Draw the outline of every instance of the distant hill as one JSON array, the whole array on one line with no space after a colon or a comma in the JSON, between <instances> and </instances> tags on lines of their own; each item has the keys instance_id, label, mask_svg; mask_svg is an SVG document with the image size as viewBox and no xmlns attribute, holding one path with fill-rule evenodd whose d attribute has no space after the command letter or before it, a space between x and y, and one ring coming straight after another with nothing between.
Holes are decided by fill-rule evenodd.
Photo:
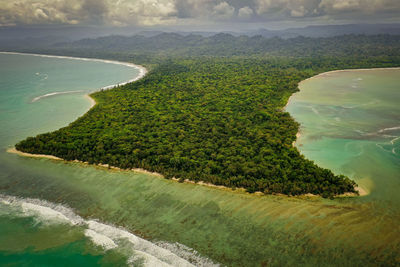
<instances>
[{"instance_id":1,"label":"distant hill","mask_svg":"<svg viewBox=\"0 0 400 267\"><path fill-rule=\"evenodd\" d=\"M381 34L396 35L400 35L400 23L395 24L356 24L334 25L315 25L298 28L291 28L280 30L271 30L263 28L255 30L243 31L222 31L221 33L229 34L235 36L245 35L250 37L259 35L267 38L278 37L287 39L301 36L308 37L332 37L351 34L360 35L376 35ZM184 36L192 34L199 35L205 37L209 37L218 34L220 32L204 31L193 31L189 32L181 31L170 31ZM160 34L162 31L142 31L139 35L148 36L154 36Z\"/></svg>"},{"instance_id":2,"label":"distant hill","mask_svg":"<svg viewBox=\"0 0 400 267\"><path fill-rule=\"evenodd\" d=\"M323 25L309 26L302 28L289 28L289 29L273 31L273 30L262 29L254 31L245 32L245 34L251 36L260 35L264 37L274 37L291 38L300 36L309 37L331 37L349 34L355 34L374 35L379 34L400 35L400 24L348 24L344 25Z\"/></svg>"},{"instance_id":3,"label":"distant hill","mask_svg":"<svg viewBox=\"0 0 400 267\"><path fill-rule=\"evenodd\" d=\"M64 51L89 51L92 53L101 53L105 52L120 53L127 53L131 55L143 55L143 53L161 56L241 56L245 55L250 56L289 56L293 57L312 56L350 56L362 53L372 55L379 53L389 56L396 53L395 49L398 49L400 41L400 35L344 35L335 37L315 38L298 36L294 38L284 39L279 37L267 38L259 35L253 36L242 36L236 37L230 34L225 33L221 33L208 37L191 34L186 36L175 33L162 33L154 36L148 37L137 35L129 37L123 36L110 36L91 39L84 39L79 41L58 43L44 48L45 52L60 53Z\"/></svg>"},{"instance_id":4,"label":"distant hill","mask_svg":"<svg viewBox=\"0 0 400 267\"><path fill-rule=\"evenodd\" d=\"M249 192L279 193L293 195L310 193L330 197L347 192L355 192L355 183L345 176L338 176L306 159L293 145L299 125L283 109L290 95L297 91L299 82L318 73L337 69L383 67L398 67L400 63L400 35L344 35L335 37L315 38L298 36L287 40L279 37L267 38L259 35L235 37L231 34L221 33L208 37L192 34L161 33L149 36L137 35L129 37L117 35L55 44L45 48L24 50L29 52L112 59L135 62L147 66L150 73L140 81L110 90L101 91L91 95L97 100L97 105L74 123L57 131L28 138L17 144L15 149L30 153L52 155L68 160L78 160L95 164L107 164L125 169L140 168L160 173L167 178L177 178L182 182L186 179L234 188L244 188Z\"/></svg>"},{"instance_id":5,"label":"distant hill","mask_svg":"<svg viewBox=\"0 0 400 267\"><path fill-rule=\"evenodd\" d=\"M55 44L59 45L81 40L75 45L89 43L89 38L100 38L96 41L106 40L99 37L101 37L113 35L118 41L127 45L134 43L141 45L140 38L153 38L162 39L163 34L176 34L174 35L164 35L164 37L176 37L176 41L180 41L182 37L187 37L193 41L197 38L192 36L211 37L221 32L209 31L195 31L155 30L143 30L132 28L101 28L87 27L65 26L54 27L46 26L18 26L16 27L0 27L0 49L4 50L29 48L36 47L47 47ZM391 35L400 35L400 23L395 24L358 24L336 25L325 25L309 26L301 28L292 28L281 30L277 30L261 29L245 31L226 31L221 33L236 36L249 36L247 37L261 36L265 38L271 38L278 37L284 39L296 38L300 36L317 38L320 37L333 37L343 35L357 35L361 34L366 35L376 35L380 34ZM133 41L132 36L135 36Z\"/></svg>"}]
</instances>

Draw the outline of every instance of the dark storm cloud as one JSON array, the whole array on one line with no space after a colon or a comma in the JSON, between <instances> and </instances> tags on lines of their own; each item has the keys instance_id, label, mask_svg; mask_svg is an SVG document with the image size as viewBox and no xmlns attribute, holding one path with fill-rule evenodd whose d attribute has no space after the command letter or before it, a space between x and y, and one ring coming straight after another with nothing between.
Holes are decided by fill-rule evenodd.
<instances>
[{"instance_id":1,"label":"dark storm cloud","mask_svg":"<svg viewBox=\"0 0 400 267\"><path fill-rule=\"evenodd\" d=\"M108 4L102 0L30 0L18 0L14 1L0 0L0 25L21 24L58 24L77 24L81 23L94 24L104 23L104 18L106 18L108 13Z\"/></svg>"},{"instance_id":2,"label":"dark storm cloud","mask_svg":"<svg viewBox=\"0 0 400 267\"><path fill-rule=\"evenodd\" d=\"M399 20L400 14L400 0L250 0L246 1L234 0L100 0L0 0L0 25L25 24L75 24L98 25L173 25L230 22L262 22L286 20L335 20L339 19L356 22L360 20Z\"/></svg>"},{"instance_id":3,"label":"dark storm cloud","mask_svg":"<svg viewBox=\"0 0 400 267\"><path fill-rule=\"evenodd\" d=\"M96 24L104 22L104 20L108 13L108 7L105 1L103 0L85 0L82 5L81 12L83 17L85 21L88 21Z\"/></svg>"}]
</instances>

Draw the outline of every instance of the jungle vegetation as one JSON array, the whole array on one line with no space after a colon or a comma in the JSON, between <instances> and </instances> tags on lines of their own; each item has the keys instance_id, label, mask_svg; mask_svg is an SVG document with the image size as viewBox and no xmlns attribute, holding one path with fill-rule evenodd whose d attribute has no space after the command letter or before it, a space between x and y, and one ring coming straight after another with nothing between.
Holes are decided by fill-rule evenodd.
<instances>
[{"instance_id":1,"label":"jungle vegetation","mask_svg":"<svg viewBox=\"0 0 400 267\"><path fill-rule=\"evenodd\" d=\"M222 34L207 38L193 35L162 34L154 37L107 37L57 45L33 52L124 60L147 66L150 71L143 79L130 84L92 94L97 103L90 111L68 126L53 132L27 138L16 145L17 150L38 154L50 154L68 160L78 160L96 164L107 164L125 169L142 168L163 174L167 178L175 177L181 180L204 181L233 188L242 187L249 192L280 193L288 195L296 195L310 193L329 197L347 192L355 192L355 183L347 177L334 174L329 170L320 167L302 156L292 144L300 127L284 109L290 95L298 90L297 86L300 81L324 71L349 68L387 67L400 65L400 38L396 36L356 36L352 35L329 38L306 38L302 37L286 40L275 38L268 39L261 37L238 37Z\"/></svg>"}]
</instances>

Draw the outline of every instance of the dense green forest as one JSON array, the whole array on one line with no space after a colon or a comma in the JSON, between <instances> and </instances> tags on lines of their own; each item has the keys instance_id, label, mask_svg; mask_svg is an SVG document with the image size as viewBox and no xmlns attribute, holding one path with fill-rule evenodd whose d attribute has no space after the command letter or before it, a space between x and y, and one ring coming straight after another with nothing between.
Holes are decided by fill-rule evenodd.
<instances>
[{"instance_id":1,"label":"dense green forest","mask_svg":"<svg viewBox=\"0 0 400 267\"><path fill-rule=\"evenodd\" d=\"M331 171L318 167L311 161L304 158L292 144L299 126L283 108L291 94L298 90L297 86L300 81L321 72L337 69L400 66L400 38L396 36L346 36L314 39L301 37L285 40L277 38L267 39L260 37L234 37L223 33L209 38L191 35L185 37L174 34L162 34L155 37L107 37L93 40L89 39L67 44L60 44L40 50L23 51L117 59L146 65L150 70L149 74L141 80L121 87L92 94L97 103L89 112L68 126L57 131L28 138L15 146L20 151L39 154L51 154L65 159L86 161L92 164L104 163L126 169L141 168L161 173L166 177L209 182L234 188L243 186L248 192L280 193L291 195L311 193L328 197L347 192L354 192L355 183L346 177L334 175Z\"/></svg>"}]
</instances>

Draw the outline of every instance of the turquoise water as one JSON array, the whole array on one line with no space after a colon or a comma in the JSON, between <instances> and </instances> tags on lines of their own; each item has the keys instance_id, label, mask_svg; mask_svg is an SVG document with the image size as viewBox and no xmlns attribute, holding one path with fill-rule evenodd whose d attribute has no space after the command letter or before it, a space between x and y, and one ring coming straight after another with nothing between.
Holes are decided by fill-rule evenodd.
<instances>
[{"instance_id":1,"label":"turquoise water","mask_svg":"<svg viewBox=\"0 0 400 267\"><path fill-rule=\"evenodd\" d=\"M0 156L1 179L8 177L16 179L20 176L35 176L24 164L23 160L5 153L6 149L25 137L59 128L74 120L88 110L90 103L83 95L102 87L127 80L137 75L137 70L126 66L68 59L59 59L22 55L10 55L0 54L0 120L2 126L0 132L0 145L2 149ZM69 222L45 217L41 220L40 211L24 211L21 205L9 205L6 196L0 204L0 265L7 264L21 266L71 266L75 265L96 266L102 263L109 265L125 263L126 259L122 256L117 257L95 245L85 236L83 227L73 227ZM35 100L35 98L57 92L70 92L65 94L55 95Z\"/></svg>"},{"instance_id":2,"label":"turquoise water","mask_svg":"<svg viewBox=\"0 0 400 267\"><path fill-rule=\"evenodd\" d=\"M138 74L136 70L123 66L95 62L10 55L0 55L0 118L2 125L0 129L0 226L0 265L15 263L20 266L99 266L147 265L154 266L170 265L187 267L189 262L197 266L209 266L217 262L230 266L259 266L263 264L273 266L344 266L393 265L400 261L400 230L399 226L400 210L396 195L388 196L384 190L396 191L399 187L396 179L382 179L382 187L374 180L370 196L359 198L347 198L332 200L308 197L258 196L236 190L235 192L176 182L152 176L125 171L117 171L75 163L23 157L5 152L8 147L29 136L63 127L83 114L91 106L83 95L97 88L129 79ZM347 161L326 149L331 158L321 155L321 164L329 162L335 171L345 170ZM398 114L394 104L394 111L382 111L385 123ZM35 98L56 92L81 91L45 97L33 102ZM376 80L377 88L384 88L390 84L383 80ZM386 169L389 173L396 169L366 168L373 169L381 175ZM378 130L392 125L381 123ZM330 149L340 150L340 146L329 145ZM313 146L313 140L330 140L314 138L307 143ZM307 128L303 128L303 138L307 137ZM390 79L396 79L397 74L388 74ZM383 136L382 142L391 141ZM390 153L384 154L393 159ZM384 157L385 166L389 166ZM348 149L354 148L350 143Z\"/></svg>"},{"instance_id":3,"label":"turquoise water","mask_svg":"<svg viewBox=\"0 0 400 267\"><path fill-rule=\"evenodd\" d=\"M6 153L6 149L13 146L18 140L44 132L54 130L66 125L88 110L90 102L83 96L100 88L132 79L140 73L137 69L122 65L71 59L45 58L36 56L0 54L0 120L2 126L0 130L0 179L3 185L9 180L12 185L2 186L1 191L6 194L0 195L0 265L21 266L112 266L152 264L163 265L155 259L145 253L157 249L149 242L130 236L128 232L92 221L86 221L61 204L68 204L61 200L58 190L66 192L64 187L51 188L47 193L52 195L57 204L42 200L40 190L34 190L38 187L45 189L53 185L47 181L57 175L67 179L73 175L71 169L47 168L52 165L51 161L33 160ZM170 254L164 262L180 262L179 257ZM130 238L134 238L134 244L124 245ZM19 196L19 198L10 197L10 193ZM134 246L143 247L136 251ZM82 192L81 198L88 197ZM105 236L112 236L114 241ZM24 198L32 195L35 198ZM182 261L184 267L186 262Z\"/></svg>"},{"instance_id":4,"label":"turquoise water","mask_svg":"<svg viewBox=\"0 0 400 267\"><path fill-rule=\"evenodd\" d=\"M353 179L363 188L371 194L363 199L379 201L385 201L398 206L400 205L400 157L400 69L390 70L363 70L327 73L302 82L300 86L300 92L292 96L287 109L301 125L301 136L297 142L297 146L304 155L324 167L332 169L337 173L347 175Z\"/></svg>"}]
</instances>

